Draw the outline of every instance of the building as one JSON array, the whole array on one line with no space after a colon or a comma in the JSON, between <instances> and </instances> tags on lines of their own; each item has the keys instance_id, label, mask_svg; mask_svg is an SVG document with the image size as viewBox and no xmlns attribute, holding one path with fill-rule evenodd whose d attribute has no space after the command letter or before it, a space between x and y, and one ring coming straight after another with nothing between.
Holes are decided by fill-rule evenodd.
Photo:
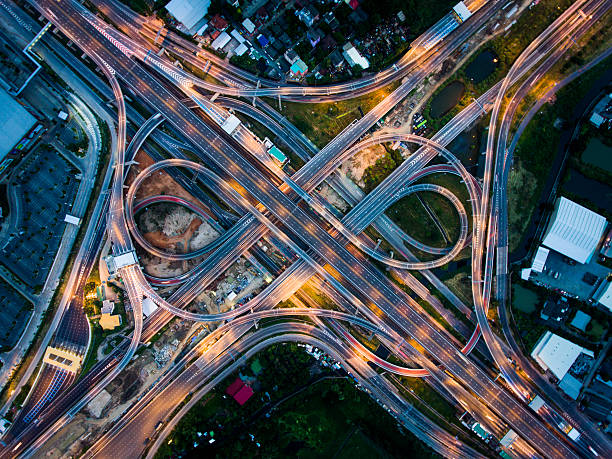
<instances>
[{"instance_id":1,"label":"building","mask_svg":"<svg viewBox=\"0 0 612 459\"><path fill-rule=\"evenodd\" d=\"M604 281L598 289L594 295L593 299L601 305L605 307L612 312L612 281Z\"/></svg>"},{"instance_id":2,"label":"building","mask_svg":"<svg viewBox=\"0 0 612 459\"><path fill-rule=\"evenodd\" d=\"M321 41L322 35L323 35L321 30L317 28L318 29L309 29L307 32L307 38L313 48Z\"/></svg>"},{"instance_id":3,"label":"building","mask_svg":"<svg viewBox=\"0 0 612 459\"><path fill-rule=\"evenodd\" d=\"M308 27L311 27L319 18L319 13L313 5L309 5L295 12L296 16Z\"/></svg>"},{"instance_id":4,"label":"building","mask_svg":"<svg viewBox=\"0 0 612 459\"><path fill-rule=\"evenodd\" d=\"M343 57L337 49L336 49L329 55L330 61L333 67L337 69L339 69L344 65L344 61Z\"/></svg>"},{"instance_id":5,"label":"building","mask_svg":"<svg viewBox=\"0 0 612 459\"><path fill-rule=\"evenodd\" d=\"M234 398L238 404L242 406L254 393L251 387L247 386L238 376L235 381L226 388L226 393Z\"/></svg>"},{"instance_id":6,"label":"building","mask_svg":"<svg viewBox=\"0 0 612 459\"><path fill-rule=\"evenodd\" d=\"M256 28L254 23L248 18L242 22L242 25L247 32L248 33L252 35Z\"/></svg>"},{"instance_id":7,"label":"building","mask_svg":"<svg viewBox=\"0 0 612 459\"><path fill-rule=\"evenodd\" d=\"M0 418L0 437L2 437L6 432L10 426L11 424L11 422L4 418Z\"/></svg>"},{"instance_id":8,"label":"building","mask_svg":"<svg viewBox=\"0 0 612 459\"><path fill-rule=\"evenodd\" d=\"M591 315L587 314L582 311L578 310L571 322L570 325L585 333L587 325L591 322Z\"/></svg>"},{"instance_id":9,"label":"building","mask_svg":"<svg viewBox=\"0 0 612 459\"><path fill-rule=\"evenodd\" d=\"M565 320L569 313L569 305L566 298L560 297L557 301L551 298L547 299L544 305L540 314L541 319L545 320L549 320L557 322L561 322Z\"/></svg>"},{"instance_id":10,"label":"building","mask_svg":"<svg viewBox=\"0 0 612 459\"><path fill-rule=\"evenodd\" d=\"M468 19L472 15L471 11L467 8L463 1L462 1L453 7L453 13L456 19L461 23Z\"/></svg>"},{"instance_id":11,"label":"building","mask_svg":"<svg viewBox=\"0 0 612 459\"><path fill-rule=\"evenodd\" d=\"M114 302L109 300L103 300L102 304L101 313L104 314L111 314L114 310Z\"/></svg>"},{"instance_id":12,"label":"building","mask_svg":"<svg viewBox=\"0 0 612 459\"><path fill-rule=\"evenodd\" d=\"M347 42L343 47L343 56L351 68L358 65L363 69L367 69L369 67L369 63L367 59L361 55L357 49L353 46L351 42Z\"/></svg>"},{"instance_id":13,"label":"building","mask_svg":"<svg viewBox=\"0 0 612 459\"><path fill-rule=\"evenodd\" d=\"M608 223L604 217L566 198L562 197L557 200L545 237L542 242L543 245L576 261L583 264L589 262L596 250Z\"/></svg>"},{"instance_id":14,"label":"building","mask_svg":"<svg viewBox=\"0 0 612 459\"><path fill-rule=\"evenodd\" d=\"M579 356L584 353L592 357L594 353L566 339L547 331L538 342L532 351L531 356L544 370L553 373L558 380L562 380L572 365Z\"/></svg>"},{"instance_id":15,"label":"building","mask_svg":"<svg viewBox=\"0 0 612 459\"><path fill-rule=\"evenodd\" d=\"M582 382L571 374L567 373L559 383L559 388L573 400L577 400L581 390L582 386Z\"/></svg>"},{"instance_id":16,"label":"building","mask_svg":"<svg viewBox=\"0 0 612 459\"><path fill-rule=\"evenodd\" d=\"M113 315L104 313L100 315L99 323L103 330L112 330L121 325L121 315Z\"/></svg>"},{"instance_id":17,"label":"building","mask_svg":"<svg viewBox=\"0 0 612 459\"><path fill-rule=\"evenodd\" d=\"M538 272L542 272L545 266L546 261L550 250L542 246L539 246L533 261L531 268L532 271Z\"/></svg>"},{"instance_id":18,"label":"building","mask_svg":"<svg viewBox=\"0 0 612 459\"><path fill-rule=\"evenodd\" d=\"M184 25L187 30L194 31L199 30L197 26L207 13L211 3L211 0L171 0L166 6L166 8L171 15Z\"/></svg>"},{"instance_id":19,"label":"building","mask_svg":"<svg viewBox=\"0 0 612 459\"><path fill-rule=\"evenodd\" d=\"M4 159L35 124L37 120L2 88L0 86L0 107L3 107L0 111L0 164Z\"/></svg>"},{"instance_id":20,"label":"building","mask_svg":"<svg viewBox=\"0 0 612 459\"><path fill-rule=\"evenodd\" d=\"M222 125L221 126L224 131L228 134L231 135L238 127L241 123L240 119L235 116L236 115L230 114L224 121Z\"/></svg>"},{"instance_id":21,"label":"building","mask_svg":"<svg viewBox=\"0 0 612 459\"><path fill-rule=\"evenodd\" d=\"M290 69L290 73L292 78L301 78L305 76L308 72L308 66L299 58L291 65Z\"/></svg>"},{"instance_id":22,"label":"building","mask_svg":"<svg viewBox=\"0 0 612 459\"><path fill-rule=\"evenodd\" d=\"M117 256L109 255L105 258L105 260L109 274L111 277L115 275L119 269L128 266L132 265L137 263L135 253L132 251Z\"/></svg>"},{"instance_id":23,"label":"building","mask_svg":"<svg viewBox=\"0 0 612 459\"><path fill-rule=\"evenodd\" d=\"M241 43L239 46L234 49L234 55L238 56L242 56L243 55L248 51L249 51L249 47L244 43Z\"/></svg>"},{"instance_id":24,"label":"building","mask_svg":"<svg viewBox=\"0 0 612 459\"><path fill-rule=\"evenodd\" d=\"M231 38L231 37L227 32L223 31L217 36L211 44L211 48L214 50L218 50L223 48L224 47L230 42Z\"/></svg>"},{"instance_id":25,"label":"building","mask_svg":"<svg viewBox=\"0 0 612 459\"><path fill-rule=\"evenodd\" d=\"M612 119L612 94L609 94L604 97L597 103L589 120L595 127L599 128L606 123L610 122Z\"/></svg>"},{"instance_id":26,"label":"building","mask_svg":"<svg viewBox=\"0 0 612 459\"><path fill-rule=\"evenodd\" d=\"M300 59L297 53L292 49L288 49L284 54L284 57L287 62L291 65L295 63L296 61Z\"/></svg>"},{"instance_id":27,"label":"building","mask_svg":"<svg viewBox=\"0 0 612 459\"><path fill-rule=\"evenodd\" d=\"M224 31L229 25L229 24L225 18L219 14L215 14L212 18L209 23L212 27L220 31Z\"/></svg>"},{"instance_id":28,"label":"building","mask_svg":"<svg viewBox=\"0 0 612 459\"><path fill-rule=\"evenodd\" d=\"M142 302L142 306L143 314L146 317L150 316L158 307L156 303L151 299L149 297L145 297Z\"/></svg>"}]
</instances>

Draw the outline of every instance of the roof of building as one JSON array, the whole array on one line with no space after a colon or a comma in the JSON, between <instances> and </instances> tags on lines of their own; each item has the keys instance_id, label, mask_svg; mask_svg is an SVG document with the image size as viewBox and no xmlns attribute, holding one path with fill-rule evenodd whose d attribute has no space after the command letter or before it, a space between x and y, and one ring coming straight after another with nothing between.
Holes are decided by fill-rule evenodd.
<instances>
[{"instance_id":1,"label":"roof of building","mask_svg":"<svg viewBox=\"0 0 612 459\"><path fill-rule=\"evenodd\" d=\"M591 316L587 314L582 311L578 310L575 316L572 320L570 324L572 326L580 330L585 331L587 326L591 319Z\"/></svg>"},{"instance_id":2,"label":"roof of building","mask_svg":"<svg viewBox=\"0 0 612 459\"><path fill-rule=\"evenodd\" d=\"M32 127L37 120L14 99L0 86L0 106L3 108L0 111L0 161L10 152L17 143Z\"/></svg>"},{"instance_id":3,"label":"roof of building","mask_svg":"<svg viewBox=\"0 0 612 459\"><path fill-rule=\"evenodd\" d=\"M291 65L290 70L293 74L298 75L303 75L307 73L308 71L308 66L299 58Z\"/></svg>"},{"instance_id":4,"label":"roof of building","mask_svg":"<svg viewBox=\"0 0 612 459\"><path fill-rule=\"evenodd\" d=\"M228 27L228 23L226 19L222 16L219 14L215 14L211 20L210 19L210 24L215 28L219 30L224 30Z\"/></svg>"},{"instance_id":5,"label":"roof of building","mask_svg":"<svg viewBox=\"0 0 612 459\"><path fill-rule=\"evenodd\" d=\"M269 42L269 41L265 35L261 34L257 36L257 41L259 42L260 46L264 47L268 46Z\"/></svg>"},{"instance_id":6,"label":"roof of building","mask_svg":"<svg viewBox=\"0 0 612 459\"><path fill-rule=\"evenodd\" d=\"M581 391L582 386L582 382L573 376L568 372L563 378L559 384L559 388L564 392L570 397L576 401Z\"/></svg>"},{"instance_id":7,"label":"roof of building","mask_svg":"<svg viewBox=\"0 0 612 459\"><path fill-rule=\"evenodd\" d=\"M153 313L158 307L156 303L150 298L149 297L145 297L142 302L142 305L143 315L147 317Z\"/></svg>"},{"instance_id":8,"label":"roof of building","mask_svg":"<svg viewBox=\"0 0 612 459\"><path fill-rule=\"evenodd\" d=\"M561 197L557 202L546 234L542 244L581 263L587 263L595 251L607 225L606 218L566 198Z\"/></svg>"},{"instance_id":9,"label":"roof of building","mask_svg":"<svg viewBox=\"0 0 612 459\"><path fill-rule=\"evenodd\" d=\"M233 396L233 397L240 406L244 405L251 397L254 393L253 389L249 386L247 385L243 385Z\"/></svg>"},{"instance_id":10,"label":"roof of building","mask_svg":"<svg viewBox=\"0 0 612 459\"><path fill-rule=\"evenodd\" d=\"M245 54L249 49L247 45L243 43L242 43L234 50L234 54L238 56L241 56Z\"/></svg>"},{"instance_id":11,"label":"roof of building","mask_svg":"<svg viewBox=\"0 0 612 459\"><path fill-rule=\"evenodd\" d=\"M531 268L534 271L538 272L542 272L544 268L550 250L542 246L539 246L533 261Z\"/></svg>"},{"instance_id":12,"label":"roof of building","mask_svg":"<svg viewBox=\"0 0 612 459\"><path fill-rule=\"evenodd\" d=\"M187 28L191 30L207 13L211 3L211 0L171 0L166 6L167 11Z\"/></svg>"},{"instance_id":13,"label":"roof of building","mask_svg":"<svg viewBox=\"0 0 612 459\"><path fill-rule=\"evenodd\" d=\"M465 21L467 19L472 15L471 11L467 8L463 1L462 1L453 7L453 11L460 17L461 21Z\"/></svg>"},{"instance_id":14,"label":"roof of building","mask_svg":"<svg viewBox=\"0 0 612 459\"><path fill-rule=\"evenodd\" d=\"M121 316L117 315L113 315L105 313L102 313L99 322L100 326L105 330L111 330L121 325Z\"/></svg>"},{"instance_id":15,"label":"roof of building","mask_svg":"<svg viewBox=\"0 0 612 459\"><path fill-rule=\"evenodd\" d=\"M244 43L246 40L242 35L237 29L233 29L231 32L231 36L235 38L239 43Z\"/></svg>"},{"instance_id":16,"label":"roof of building","mask_svg":"<svg viewBox=\"0 0 612 459\"><path fill-rule=\"evenodd\" d=\"M238 376L235 381L226 388L226 394L233 396L244 386L244 383Z\"/></svg>"},{"instance_id":17,"label":"roof of building","mask_svg":"<svg viewBox=\"0 0 612 459\"><path fill-rule=\"evenodd\" d=\"M103 313L112 314L112 313L114 309L114 302L109 300L103 300L102 304L101 313Z\"/></svg>"},{"instance_id":18,"label":"roof of building","mask_svg":"<svg viewBox=\"0 0 612 459\"><path fill-rule=\"evenodd\" d=\"M292 49L288 49L284 54L285 59L291 64L293 64L299 57L297 53Z\"/></svg>"},{"instance_id":19,"label":"roof of building","mask_svg":"<svg viewBox=\"0 0 612 459\"><path fill-rule=\"evenodd\" d=\"M612 312L612 282L604 282L601 289L601 293L594 298L603 306L607 308Z\"/></svg>"},{"instance_id":20,"label":"roof of building","mask_svg":"<svg viewBox=\"0 0 612 459\"><path fill-rule=\"evenodd\" d=\"M565 318L566 318L569 312L569 305L566 299L562 297L557 300L550 298L546 300L542 309L540 316L545 320L550 320L560 321Z\"/></svg>"},{"instance_id":21,"label":"roof of building","mask_svg":"<svg viewBox=\"0 0 612 459\"><path fill-rule=\"evenodd\" d=\"M114 265L117 270L123 267L129 266L137 263L134 251L130 251L113 257L113 261Z\"/></svg>"},{"instance_id":22,"label":"roof of building","mask_svg":"<svg viewBox=\"0 0 612 459\"><path fill-rule=\"evenodd\" d=\"M242 24L246 31L251 34L254 32L255 28L255 24L248 18L242 22Z\"/></svg>"},{"instance_id":23,"label":"roof of building","mask_svg":"<svg viewBox=\"0 0 612 459\"><path fill-rule=\"evenodd\" d=\"M349 42L343 46L343 55L351 67L358 65L363 69L367 69L369 67L369 63L367 59L361 55L355 47Z\"/></svg>"},{"instance_id":24,"label":"roof of building","mask_svg":"<svg viewBox=\"0 0 612 459\"><path fill-rule=\"evenodd\" d=\"M592 352L566 339L547 331L536 345L531 355L544 370L549 370L560 380L563 378L571 366L581 353L586 353L592 356Z\"/></svg>"},{"instance_id":25,"label":"roof of building","mask_svg":"<svg viewBox=\"0 0 612 459\"><path fill-rule=\"evenodd\" d=\"M211 48L215 50L217 50L223 48L231 39L231 37L227 32L223 31L222 33L218 35L216 39L211 43Z\"/></svg>"}]
</instances>

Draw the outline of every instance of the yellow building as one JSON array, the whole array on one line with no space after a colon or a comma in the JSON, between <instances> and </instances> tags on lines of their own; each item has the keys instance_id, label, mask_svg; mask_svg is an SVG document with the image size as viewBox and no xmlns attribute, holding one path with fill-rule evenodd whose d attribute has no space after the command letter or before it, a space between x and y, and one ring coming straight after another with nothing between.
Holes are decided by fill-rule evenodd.
<instances>
[{"instance_id":1,"label":"yellow building","mask_svg":"<svg viewBox=\"0 0 612 459\"><path fill-rule=\"evenodd\" d=\"M116 314L117 315L112 315L107 313L103 313L100 317L99 322L100 326L105 330L111 330L121 325L121 316Z\"/></svg>"}]
</instances>

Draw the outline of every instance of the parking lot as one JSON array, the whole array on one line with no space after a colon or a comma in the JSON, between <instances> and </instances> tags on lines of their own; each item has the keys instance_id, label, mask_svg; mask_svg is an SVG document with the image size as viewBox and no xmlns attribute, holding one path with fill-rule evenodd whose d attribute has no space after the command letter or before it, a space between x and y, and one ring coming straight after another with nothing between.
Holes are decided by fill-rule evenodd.
<instances>
[{"instance_id":1,"label":"parking lot","mask_svg":"<svg viewBox=\"0 0 612 459\"><path fill-rule=\"evenodd\" d=\"M540 273L532 271L531 276L531 280L542 284L552 289L567 293L583 300L589 299L592 295L601 281L610 273L610 269L598 264L596 254L589 263L585 264L576 263L572 265L566 261L564 256L551 250L546 261L544 271Z\"/></svg>"},{"instance_id":2,"label":"parking lot","mask_svg":"<svg viewBox=\"0 0 612 459\"><path fill-rule=\"evenodd\" d=\"M65 214L69 212L77 192L78 184L76 177L78 171L55 150L41 145L24 163L15 177L15 185L21 206L18 211L20 215L18 229L10 235L8 244L2 251L0 260L8 269L25 283L36 294L40 292L51 266L66 224L64 220Z\"/></svg>"},{"instance_id":3,"label":"parking lot","mask_svg":"<svg viewBox=\"0 0 612 459\"><path fill-rule=\"evenodd\" d=\"M30 316L33 305L0 277L0 303L2 306L0 309L0 350L11 348L16 344Z\"/></svg>"}]
</instances>

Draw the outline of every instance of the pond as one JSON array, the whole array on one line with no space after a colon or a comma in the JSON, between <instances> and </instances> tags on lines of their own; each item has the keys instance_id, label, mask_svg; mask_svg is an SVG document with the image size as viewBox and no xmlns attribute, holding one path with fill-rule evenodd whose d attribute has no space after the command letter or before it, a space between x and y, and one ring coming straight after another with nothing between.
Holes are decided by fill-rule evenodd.
<instances>
[{"instance_id":1,"label":"pond","mask_svg":"<svg viewBox=\"0 0 612 459\"><path fill-rule=\"evenodd\" d=\"M612 187L607 184L588 178L575 169L569 169L568 173L569 179L563 183L563 190L589 200L600 209L604 209L612 213Z\"/></svg>"},{"instance_id":2,"label":"pond","mask_svg":"<svg viewBox=\"0 0 612 459\"><path fill-rule=\"evenodd\" d=\"M612 173L612 147L605 145L599 138L591 138L586 148L581 157L582 161L593 165L605 170L606 171Z\"/></svg>"},{"instance_id":3,"label":"pond","mask_svg":"<svg viewBox=\"0 0 612 459\"><path fill-rule=\"evenodd\" d=\"M537 293L533 291L521 286L521 285L516 284L512 286L513 290L513 296L512 301L513 307L526 313L529 314L535 311L539 300Z\"/></svg>"},{"instance_id":4,"label":"pond","mask_svg":"<svg viewBox=\"0 0 612 459\"><path fill-rule=\"evenodd\" d=\"M496 54L491 50L489 49L482 52L466 67L465 72L466 76L476 85L484 80L494 71L498 64L498 59Z\"/></svg>"},{"instance_id":5,"label":"pond","mask_svg":"<svg viewBox=\"0 0 612 459\"><path fill-rule=\"evenodd\" d=\"M432 100L431 105L430 114L432 118L440 118L450 111L462 98L465 91L465 85L460 81L456 80L441 90L436 97Z\"/></svg>"}]
</instances>

